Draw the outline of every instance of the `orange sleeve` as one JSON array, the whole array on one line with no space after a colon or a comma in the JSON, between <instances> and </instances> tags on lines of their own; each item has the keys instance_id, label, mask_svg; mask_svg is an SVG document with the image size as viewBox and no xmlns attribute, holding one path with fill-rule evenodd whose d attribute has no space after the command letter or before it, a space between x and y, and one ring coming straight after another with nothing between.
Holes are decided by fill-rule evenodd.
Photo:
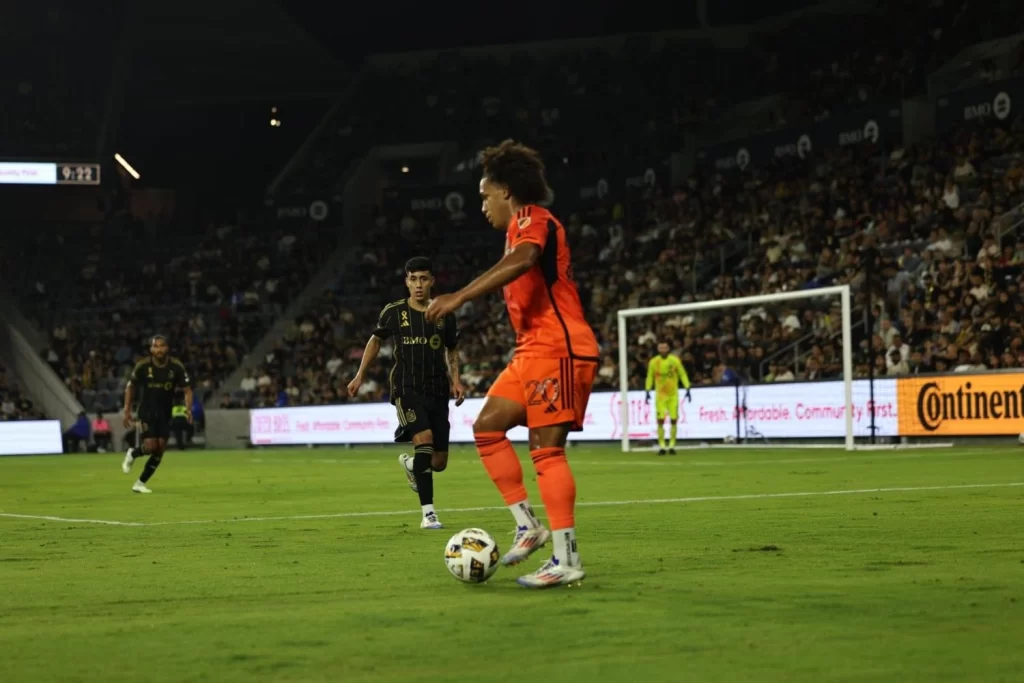
<instances>
[{"instance_id":1,"label":"orange sleeve","mask_svg":"<svg viewBox=\"0 0 1024 683\"><path fill-rule=\"evenodd\" d=\"M513 237L511 241L511 246L513 249L520 244L528 243L535 244L543 250L548 240L548 216L543 214L530 216L518 219L517 223L512 229Z\"/></svg>"}]
</instances>

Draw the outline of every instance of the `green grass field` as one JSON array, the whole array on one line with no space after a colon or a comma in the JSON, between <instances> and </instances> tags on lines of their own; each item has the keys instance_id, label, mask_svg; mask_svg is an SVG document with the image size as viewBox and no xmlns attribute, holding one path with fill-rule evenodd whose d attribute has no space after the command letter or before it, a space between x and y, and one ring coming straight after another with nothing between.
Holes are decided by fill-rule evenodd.
<instances>
[{"instance_id":1,"label":"green grass field","mask_svg":"<svg viewBox=\"0 0 1024 683\"><path fill-rule=\"evenodd\" d=\"M55 681L345 681L643 681L647 682L1024 681L1024 450L991 448L857 453L827 450L699 450L668 459L592 446L569 451L578 479L580 552L590 575L581 586L533 593L514 584L515 569L502 569L484 586L459 585L443 568L443 545L452 532L471 525L488 529L504 547L511 538L512 520L471 449L459 447L435 485L445 531L420 531L418 502L398 469L394 449L316 449L169 453L147 496L132 493L118 454L0 459L0 681L15 683Z\"/></svg>"}]
</instances>

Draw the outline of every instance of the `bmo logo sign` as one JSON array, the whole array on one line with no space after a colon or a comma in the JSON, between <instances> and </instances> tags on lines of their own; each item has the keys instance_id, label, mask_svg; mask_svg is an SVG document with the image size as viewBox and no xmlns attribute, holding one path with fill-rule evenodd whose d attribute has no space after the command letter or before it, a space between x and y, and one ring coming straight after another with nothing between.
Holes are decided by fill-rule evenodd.
<instances>
[{"instance_id":1,"label":"bmo logo sign","mask_svg":"<svg viewBox=\"0 0 1024 683\"><path fill-rule=\"evenodd\" d=\"M994 116L998 120L1004 120L1008 118L1012 112L1012 100L1009 94L1003 90L996 94L991 103L987 102L977 104L969 105L964 108L964 120L967 121L986 118Z\"/></svg>"},{"instance_id":2,"label":"bmo logo sign","mask_svg":"<svg viewBox=\"0 0 1024 683\"><path fill-rule=\"evenodd\" d=\"M839 135L839 146L845 146L863 143L869 143L874 144L879 140L880 130L878 123L874 120L868 120L864 125L862 129L842 132Z\"/></svg>"}]
</instances>

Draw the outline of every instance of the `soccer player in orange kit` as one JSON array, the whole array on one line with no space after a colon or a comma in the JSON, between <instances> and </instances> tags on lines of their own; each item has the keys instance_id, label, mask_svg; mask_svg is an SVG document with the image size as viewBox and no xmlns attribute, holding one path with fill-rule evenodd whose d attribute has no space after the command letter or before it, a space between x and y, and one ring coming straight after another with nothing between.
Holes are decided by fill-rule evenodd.
<instances>
[{"instance_id":1,"label":"soccer player in orange kit","mask_svg":"<svg viewBox=\"0 0 1024 683\"><path fill-rule=\"evenodd\" d=\"M599 348L594 333L586 321L574 280L565 229L543 205L553 197L545 176L545 165L537 151L509 140L483 151L483 175L480 185L483 213L496 229L507 231L505 255L496 265L458 292L435 297L427 309L427 320L438 319L469 301L502 287L512 325L517 333L515 356L492 386L474 426L476 446L484 465L515 518L517 528L514 544L501 560L505 566L520 563L553 538L554 554L537 572L520 577L517 582L526 587L539 588L571 583L585 577L578 553L574 514L576 491L574 478L564 452L569 431L581 431L598 364ZM529 447L551 532L536 518L524 488L522 467L506 433L520 424L529 427Z\"/></svg>"}]
</instances>

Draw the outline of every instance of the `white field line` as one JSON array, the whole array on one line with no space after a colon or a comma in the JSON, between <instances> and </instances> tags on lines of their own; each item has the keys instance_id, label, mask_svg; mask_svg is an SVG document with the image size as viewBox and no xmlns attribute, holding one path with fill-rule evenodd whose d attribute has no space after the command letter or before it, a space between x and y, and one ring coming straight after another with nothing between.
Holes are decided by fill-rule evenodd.
<instances>
[{"instance_id":1,"label":"white field line","mask_svg":"<svg viewBox=\"0 0 1024 683\"><path fill-rule=\"evenodd\" d=\"M105 520L74 518L66 518L54 516L34 515L7 513L0 513L0 517L18 519L50 521L70 523L80 523L115 526L131 526L135 527L147 525L145 523L135 522L126 522L111 520Z\"/></svg>"},{"instance_id":2,"label":"white field line","mask_svg":"<svg viewBox=\"0 0 1024 683\"><path fill-rule=\"evenodd\" d=\"M892 453L875 451L858 455L796 458L716 461L691 460L677 456L668 456L668 460L660 459L656 461L604 461L600 460L572 461L570 455L570 461L573 467L579 465L588 466L592 465L641 466L678 466L701 467L718 467L810 463L842 462L859 461L867 463L878 464L891 460L949 457L964 457L976 454L961 451L945 452Z\"/></svg>"},{"instance_id":3,"label":"white field line","mask_svg":"<svg viewBox=\"0 0 1024 683\"><path fill-rule=\"evenodd\" d=\"M572 466L661 467L719 467L859 461L877 463L893 460L950 457L965 457L976 455L981 451L970 451L958 450L905 453L881 452L882 451L864 452L858 455L845 455L773 459L733 460L691 460L685 456L669 456L653 460L641 459L633 460L575 459L571 450L568 457ZM286 464L381 464L381 460L348 459L252 458L251 463ZM479 458L473 458L467 461L458 460L459 463L479 464ZM985 453L991 456L991 450Z\"/></svg>"},{"instance_id":4,"label":"white field line","mask_svg":"<svg viewBox=\"0 0 1024 683\"><path fill-rule=\"evenodd\" d=\"M756 500L787 498L837 496L901 492L914 492L1024 487L1024 482L943 485L908 487L892 487L823 491L745 494L737 495L624 500L612 501L594 501L577 503L577 507L600 507L691 503L704 502ZM0 517L62 522L84 523L117 526L146 527L230 523L374 517L394 516L420 514L417 510L406 509L391 511L374 511L305 515L245 517L217 520L186 520L159 522L124 522L112 520L81 519L6 513L0 513ZM500 511L508 508L495 506L442 509L438 512L455 513Z\"/></svg>"}]
</instances>

